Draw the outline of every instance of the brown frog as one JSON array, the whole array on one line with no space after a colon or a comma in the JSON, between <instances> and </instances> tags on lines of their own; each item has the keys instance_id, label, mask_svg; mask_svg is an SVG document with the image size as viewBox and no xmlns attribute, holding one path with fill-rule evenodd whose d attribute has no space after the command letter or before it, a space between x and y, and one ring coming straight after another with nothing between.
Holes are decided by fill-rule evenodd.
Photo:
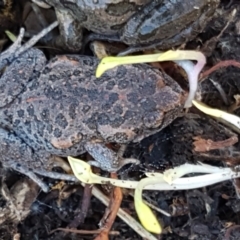
<instances>
[{"instance_id":1,"label":"brown frog","mask_svg":"<svg viewBox=\"0 0 240 240\"><path fill-rule=\"evenodd\" d=\"M60 25L61 39L68 48L74 50L78 50L81 48L82 36L82 29L85 28L96 33L102 34L106 40L111 39L121 41L131 46L136 46L141 45L145 46L157 43L158 47L162 49L167 49L192 39L201 32L212 17L220 0L170 0L130 0L74 0L33 0L40 4L45 2L54 7L57 15L58 20ZM112 35L116 35L113 39Z\"/></svg>"},{"instance_id":2,"label":"brown frog","mask_svg":"<svg viewBox=\"0 0 240 240\"><path fill-rule=\"evenodd\" d=\"M120 66L108 71L100 78L95 78L95 73L99 60L93 57L74 55L65 55L55 57L46 64L46 58L40 50L31 49L18 58L9 65L0 79L0 142L0 160L7 167L12 167L27 174L44 188L44 186L37 178L33 172L57 178L69 179L69 176L59 174L55 175L47 172L54 163L50 159L52 155L67 156L76 156L88 151L92 154L99 163L98 166L106 170L115 171L128 162L116 162L116 156L112 153L106 155L114 158L112 165L104 160L104 148L106 143L111 142L122 144L139 141L143 138L159 131L173 121L181 113L185 99L185 93L178 84L166 74L146 64ZM98 158L97 154L103 155ZM33 171L28 171L29 167Z\"/></svg>"}]
</instances>

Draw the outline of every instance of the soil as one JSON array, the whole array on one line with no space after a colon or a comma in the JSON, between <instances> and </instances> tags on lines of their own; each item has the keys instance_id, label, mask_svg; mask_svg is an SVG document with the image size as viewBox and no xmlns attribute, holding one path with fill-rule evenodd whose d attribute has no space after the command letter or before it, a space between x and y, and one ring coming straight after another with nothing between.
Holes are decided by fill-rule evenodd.
<instances>
[{"instance_id":1,"label":"soil","mask_svg":"<svg viewBox=\"0 0 240 240\"><path fill-rule=\"evenodd\" d=\"M4 190L4 182L10 191L15 184L21 185L20 181L25 181L26 177L11 170L1 169L1 176L2 180L0 202L0 206L3 217L0 213L0 239L4 240L17 239L27 240L58 239L94 239L98 234L72 233L60 231L50 232L57 228L65 228L78 225L77 229L84 230L98 230L100 222L106 210L105 206L80 185L65 182L64 186L55 188L47 194L37 190L35 195L22 198L18 195L14 196L27 213L21 210L22 217L18 219L12 215L11 206L6 197ZM239 181L228 181L199 189L182 191L144 191L143 198L172 215L170 217L154 212L164 225L164 233L156 238L167 240L185 239L218 240L227 240L240 239L240 216ZM141 161L140 165L122 169L117 176L122 179L141 179L146 171L161 172L166 169L186 163L195 163L199 161L217 166L237 166L240 161L239 142L231 146L203 152L194 151L194 139L199 136L203 139L210 139L214 141L223 141L234 135L234 131L202 113L193 107L185 116L177 119L170 125L158 133L143 140L139 143L128 145L125 157L135 157ZM213 19L202 33L193 41L186 45L185 49L204 49L208 56L205 71L223 60L234 60L240 62L240 6L238 0L222 1ZM200 91L203 102L213 107L221 109L227 109L235 103L234 95L240 94L240 69L233 66L221 68L207 76L205 80L201 82ZM109 239L129 239L136 240L142 238L120 219L117 217L111 229L113 232L109 235ZM121 207L137 220L137 218L130 190L124 189ZM237 10L236 16L218 40L209 48L209 40L217 36L225 26L233 9ZM219 84L226 96L226 101L213 84L210 79ZM55 186L59 182L48 178L44 180L51 186ZM89 207L85 213L82 207L83 198L87 203L89 198ZM24 188L26 193L32 192L29 182ZM109 197L109 188L98 186ZM234 113L239 116L240 109L236 109ZM79 218L84 219L84 222L78 222ZM23 207L27 198L29 203ZM80 212L82 217L75 218ZM59 168L55 171L64 171ZM38 31L37 27L32 29Z\"/></svg>"}]
</instances>

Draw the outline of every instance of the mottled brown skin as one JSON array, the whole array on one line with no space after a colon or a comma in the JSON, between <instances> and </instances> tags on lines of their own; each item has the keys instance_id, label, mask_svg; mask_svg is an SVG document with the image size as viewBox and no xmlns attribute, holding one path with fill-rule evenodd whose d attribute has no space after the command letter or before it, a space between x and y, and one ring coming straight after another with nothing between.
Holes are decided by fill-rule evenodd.
<instances>
[{"instance_id":1,"label":"mottled brown skin","mask_svg":"<svg viewBox=\"0 0 240 240\"><path fill-rule=\"evenodd\" d=\"M64 42L65 46L71 50L79 50L81 47L82 33L82 29L85 28L95 33L101 34L105 40L112 39L112 35L115 35L115 39L123 42L131 46L144 46L158 43L158 47L162 49L167 49L181 44L192 39L203 30L212 17L219 3L219 0L166 0L156 0L152 1L148 0L100 0L96 1L82 0L71 1L63 0L45 0L49 5L54 6L60 26L61 39L57 42ZM44 0L38 0L39 3Z\"/></svg>"},{"instance_id":2,"label":"mottled brown skin","mask_svg":"<svg viewBox=\"0 0 240 240\"><path fill-rule=\"evenodd\" d=\"M120 66L108 71L101 78L96 79L95 74L96 68L99 62L96 58L85 56L72 55L55 57L46 66L46 59L41 51L32 49L11 64L0 79L0 96L1 100L0 119L1 123L0 136L0 160L7 166L13 166L17 162L34 170L39 169L49 170L53 163L49 161L51 154L62 156L76 156L85 152L85 144L95 140L103 143L114 142L124 144L134 141L138 141L143 138L159 131L173 121L182 111L185 98L183 91L177 83L165 74L147 64Z\"/></svg>"}]
</instances>

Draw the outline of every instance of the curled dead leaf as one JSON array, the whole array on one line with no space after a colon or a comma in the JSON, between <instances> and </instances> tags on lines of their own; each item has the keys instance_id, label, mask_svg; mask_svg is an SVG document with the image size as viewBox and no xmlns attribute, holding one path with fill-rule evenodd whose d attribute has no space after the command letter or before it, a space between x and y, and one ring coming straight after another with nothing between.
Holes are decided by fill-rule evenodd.
<instances>
[{"instance_id":1,"label":"curled dead leaf","mask_svg":"<svg viewBox=\"0 0 240 240\"><path fill-rule=\"evenodd\" d=\"M225 147L229 147L233 145L238 142L238 138L237 136L233 136L225 140L221 141L216 141L216 142L210 139L204 139L199 136L197 136L193 138L194 140L193 144L194 146L194 151L199 152L207 152L211 150L213 150L220 149Z\"/></svg>"}]
</instances>

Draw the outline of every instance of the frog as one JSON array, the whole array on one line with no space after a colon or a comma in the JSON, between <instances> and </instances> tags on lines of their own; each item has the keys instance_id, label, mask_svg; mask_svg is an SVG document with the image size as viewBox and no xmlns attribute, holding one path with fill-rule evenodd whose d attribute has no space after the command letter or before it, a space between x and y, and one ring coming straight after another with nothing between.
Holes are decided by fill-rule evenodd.
<instances>
[{"instance_id":1,"label":"frog","mask_svg":"<svg viewBox=\"0 0 240 240\"><path fill-rule=\"evenodd\" d=\"M156 46L161 50L165 50L179 45L195 38L205 27L207 23L211 20L220 1L218 0L194 0L190 1L174 0L156 0L152 1L148 0L95 0L91 1L87 0L60 0L34 0L39 6L44 2L54 7L60 26L60 31L61 37L56 41L58 45L64 45L72 51L78 51L82 48L83 32L84 28L96 34L90 35L87 41L92 39L97 40L102 39L122 42L132 47L139 47L144 49L148 46Z\"/></svg>"},{"instance_id":2,"label":"frog","mask_svg":"<svg viewBox=\"0 0 240 240\"><path fill-rule=\"evenodd\" d=\"M78 156L86 152L92 154L99 167L109 171L116 171L122 166L132 161L128 159L118 161L117 156L110 148L105 156L106 143L114 143L125 145L131 142L136 142L159 131L168 125L182 113L186 96L185 92L178 83L165 73L147 64L125 65L109 70L99 78L95 78L95 72L100 60L94 57L74 54L57 56L47 61L43 52L38 49L32 48L14 60L5 70L0 79L0 160L5 168L12 168L26 174L36 182L47 192L47 188L38 178L38 174L59 179L73 180L69 175L50 171L55 164L53 156L65 157L70 156Z\"/></svg>"}]
</instances>

